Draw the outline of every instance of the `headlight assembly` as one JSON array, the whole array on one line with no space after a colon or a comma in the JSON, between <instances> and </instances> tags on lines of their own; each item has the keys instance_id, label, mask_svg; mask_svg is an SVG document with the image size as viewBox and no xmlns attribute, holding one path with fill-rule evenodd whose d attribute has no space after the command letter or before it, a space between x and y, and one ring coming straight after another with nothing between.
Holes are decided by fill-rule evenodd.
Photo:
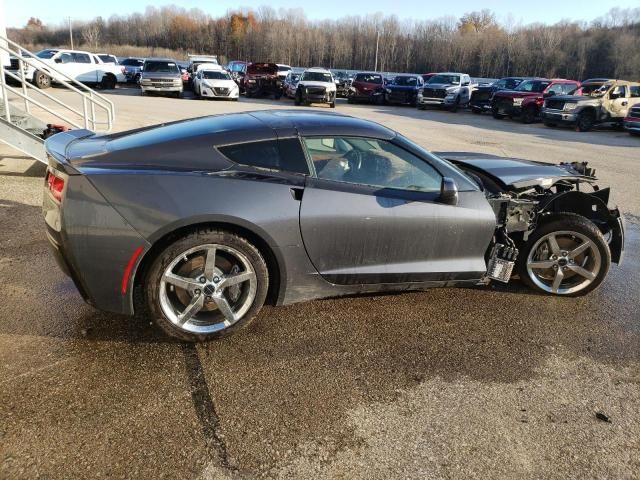
<instances>
[{"instance_id":1,"label":"headlight assembly","mask_svg":"<svg viewBox=\"0 0 640 480\"><path fill-rule=\"evenodd\" d=\"M575 110L578 106L578 104L576 103L566 103L563 108L563 111L571 111Z\"/></svg>"}]
</instances>

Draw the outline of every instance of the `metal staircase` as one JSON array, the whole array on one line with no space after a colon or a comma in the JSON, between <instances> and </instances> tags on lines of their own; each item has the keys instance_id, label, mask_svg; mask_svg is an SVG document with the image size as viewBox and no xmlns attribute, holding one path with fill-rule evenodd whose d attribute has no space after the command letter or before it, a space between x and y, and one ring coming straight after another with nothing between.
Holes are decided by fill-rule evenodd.
<instances>
[{"instance_id":1,"label":"metal staircase","mask_svg":"<svg viewBox=\"0 0 640 480\"><path fill-rule=\"evenodd\" d=\"M42 134L49 124L60 124L70 128L84 128L96 131L111 131L114 120L114 105L109 99L83 84L68 76L50 64L44 62L27 50L4 36L0 37L0 59L9 55L11 66L0 60L0 140L40 162L47 163ZM53 89L52 94L33 85L30 78L24 78L28 67L45 72L57 84L67 89Z\"/></svg>"}]
</instances>

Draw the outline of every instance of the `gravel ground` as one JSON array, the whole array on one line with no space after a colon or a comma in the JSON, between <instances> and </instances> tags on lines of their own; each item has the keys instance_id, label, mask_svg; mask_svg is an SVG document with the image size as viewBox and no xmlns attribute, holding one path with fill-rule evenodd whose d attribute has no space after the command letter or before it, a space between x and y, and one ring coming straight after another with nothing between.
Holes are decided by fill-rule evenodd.
<instances>
[{"instance_id":1,"label":"gravel ground","mask_svg":"<svg viewBox=\"0 0 640 480\"><path fill-rule=\"evenodd\" d=\"M4 294L0 307L0 478L85 478L89 477L238 479L253 478L612 478L640 478L640 260L640 198L636 188L640 142L619 131L599 131L586 134L471 115L393 107L339 105L336 110L384 123L434 151L474 151L549 161L590 161L604 184L612 184L614 197L627 217L627 248L623 265L614 267L599 290L578 300L536 296L517 283L490 288L440 289L415 293L324 300L264 310L247 330L222 342L193 346L176 343L162 336L153 325L97 311L84 304L69 279L59 271L47 249L41 213L42 169L5 147L0 147L0 276ZM244 100L234 103L138 97L134 89L118 89L108 95L116 103L116 130L213 113L292 106L292 101Z\"/></svg>"}]
</instances>

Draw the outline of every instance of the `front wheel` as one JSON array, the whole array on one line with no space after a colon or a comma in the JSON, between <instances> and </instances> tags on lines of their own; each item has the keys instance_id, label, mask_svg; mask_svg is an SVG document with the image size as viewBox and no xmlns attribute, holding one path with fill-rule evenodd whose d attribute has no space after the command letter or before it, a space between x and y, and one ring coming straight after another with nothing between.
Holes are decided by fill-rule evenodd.
<instances>
[{"instance_id":1,"label":"front wheel","mask_svg":"<svg viewBox=\"0 0 640 480\"><path fill-rule=\"evenodd\" d=\"M494 119L496 119L500 120L504 118L506 116L502 114L499 111L498 107L492 107L492 115Z\"/></svg>"},{"instance_id":2,"label":"front wheel","mask_svg":"<svg viewBox=\"0 0 640 480\"><path fill-rule=\"evenodd\" d=\"M222 230L208 229L192 233L171 244L154 259L146 279L145 292L149 309L159 326L169 335L185 341L204 341L224 337L248 325L256 316L264 303L267 294L269 278L266 264L260 252L246 238Z\"/></svg>"},{"instance_id":3,"label":"front wheel","mask_svg":"<svg viewBox=\"0 0 640 480\"><path fill-rule=\"evenodd\" d=\"M580 114L578 118L576 127L579 132L586 132L590 131L593 127L595 122L595 115L590 111L585 111Z\"/></svg>"},{"instance_id":4,"label":"front wheel","mask_svg":"<svg viewBox=\"0 0 640 480\"><path fill-rule=\"evenodd\" d=\"M583 296L598 287L605 277L610 267L611 257L609 247L604 237L595 224L586 218L575 214L559 214L539 226L528 239L519 255L518 268L520 276L525 284L538 292L561 296Z\"/></svg>"},{"instance_id":5,"label":"front wheel","mask_svg":"<svg viewBox=\"0 0 640 480\"><path fill-rule=\"evenodd\" d=\"M107 74L108 75L104 75L100 83L101 88L104 90L111 90L116 88L117 80L115 76Z\"/></svg>"}]
</instances>

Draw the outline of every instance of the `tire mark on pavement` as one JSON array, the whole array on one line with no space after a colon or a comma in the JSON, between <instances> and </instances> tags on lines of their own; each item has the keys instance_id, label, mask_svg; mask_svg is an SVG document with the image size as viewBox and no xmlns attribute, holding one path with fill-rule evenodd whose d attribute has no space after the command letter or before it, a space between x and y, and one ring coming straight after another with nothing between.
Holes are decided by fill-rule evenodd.
<instances>
[{"instance_id":1,"label":"tire mark on pavement","mask_svg":"<svg viewBox=\"0 0 640 480\"><path fill-rule=\"evenodd\" d=\"M184 357L187 375L189 380L192 400L197 417L200 423L208 452L212 461L218 459L220 466L226 469L230 468L227 449L223 439L219 435L218 428L220 422L210 392L199 356L196 348L194 344L183 343L181 346Z\"/></svg>"}]
</instances>

